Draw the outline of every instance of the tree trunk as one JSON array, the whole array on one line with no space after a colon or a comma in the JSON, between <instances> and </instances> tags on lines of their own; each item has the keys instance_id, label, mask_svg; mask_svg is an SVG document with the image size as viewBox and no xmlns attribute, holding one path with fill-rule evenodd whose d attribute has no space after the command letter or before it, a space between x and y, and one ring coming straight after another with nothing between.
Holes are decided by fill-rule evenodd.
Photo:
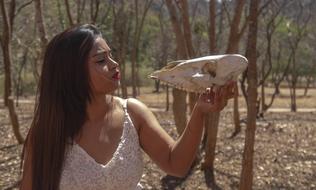
<instances>
[{"instance_id":1,"label":"tree trunk","mask_svg":"<svg viewBox=\"0 0 316 190\"><path fill-rule=\"evenodd\" d=\"M294 40L289 39L289 44L291 49L292 55L292 64L291 75L287 77L290 78L290 82L288 79L290 85L291 99L291 110L292 112L296 112L297 107L296 102L296 89L298 77L297 65L296 56L297 49L299 48L299 43L301 42L302 38L306 36L307 32L307 27L312 16L312 12L311 8L314 2L316 1L311 1L310 4L305 4L301 1L297 1L299 9L298 14L297 14L295 19L294 19L296 23L295 24L296 35L288 36L295 39L292 39ZM303 11L308 13L304 16L302 13Z\"/></svg>"},{"instance_id":2,"label":"tree trunk","mask_svg":"<svg viewBox=\"0 0 316 190\"><path fill-rule=\"evenodd\" d=\"M16 138L19 144L22 144L24 140L19 130L19 124L17 115L15 111L12 94L11 69L12 62L11 55L11 45L12 29L14 17L15 8L15 1L11 1L10 4L10 14L9 12L10 17L8 17L4 1L0 1L1 15L2 15L3 23L3 27L1 39L1 46L3 54L3 59L5 70L5 89L4 100L5 106L7 106L8 107L10 119L12 126L13 131Z\"/></svg>"},{"instance_id":3,"label":"tree trunk","mask_svg":"<svg viewBox=\"0 0 316 190\"><path fill-rule=\"evenodd\" d=\"M209 170L212 172L213 172L214 166L215 154L217 138L218 128L220 116L220 112L216 112L212 113L209 113L206 118L205 125L205 133L207 133L206 139L205 154L205 158L201 168Z\"/></svg>"},{"instance_id":4,"label":"tree trunk","mask_svg":"<svg viewBox=\"0 0 316 190\"><path fill-rule=\"evenodd\" d=\"M180 11L182 16L183 34L185 35L183 35L187 49L188 56L189 58L193 58L195 55L192 40L191 27L190 29L189 16L188 5L187 0L183 0L178 2L181 3L181 7L182 9Z\"/></svg>"},{"instance_id":5,"label":"tree trunk","mask_svg":"<svg viewBox=\"0 0 316 190\"><path fill-rule=\"evenodd\" d=\"M239 48L238 47L239 42L240 38L237 36L240 36L239 31L239 27L241 19L243 9L245 2L245 0L237 0L235 4L236 4L234 14L235 12L230 28L230 33L226 53L237 53Z\"/></svg>"},{"instance_id":6,"label":"tree trunk","mask_svg":"<svg viewBox=\"0 0 316 190\"><path fill-rule=\"evenodd\" d=\"M187 106L186 101L186 92L178 90L179 89L173 89L172 92L173 97L173 101L172 105L175 123L177 128L178 134L181 135L185 127L187 122L186 107ZM176 38L176 49L178 58L183 59L187 59L188 57L188 52L184 38L184 35L181 28L180 23L177 17L177 12L175 7L171 0L165 0L166 3L170 17L170 18L172 25L173 30Z\"/></svg>"},{"instance_id":7,"label":"tree trunk","mask_svg":"<svg viewBox=\"0 0 316 190\"><path fill-rule=\"evenodd\" d=\"M67 14L69 25L69 26L73 26L74 24L72 15L70 9L69 0L64 0L65 4L65 6Z\"/></svg>"},{"instance_id":8,"label":"tree trunk","mask_svg":"<svg viewBox=\"0 0 316 190\"><path fill-rule=\"evenodd\" d=\"M23 89L21 88L22 84L22 72L26 65L28 54L28 48L25 48L24 53L23 51L23 56L17 72L18 77L17 82L15 87L16 91L16 99L15 106L18 107L19 105L19 97L22 93L23 95Z\"/></svg>"},{"instance_id":9,"label":"tree trunk","mask_svg":"<svg viewBox=\"0 0 316 190\"><path fill-rule=\"evenodd\" d=\"M61 5L60 0L57 0L57 4L58 18L59 22L61 26L61 29L64 30L65 28L64 18L61 10Z\"/></svg>"},{"instance_id":10,"label":"tree trunk","mask_svg":"<svg viewBox=\"0 0 316 190\"><path fill-rule=\"evenodd\" d=\"M188 56L189 58L193 58L195 55L194 49L193 47L191 30L190 26L189 17L188 5L187 0L181 0L183 1L179 1L181 8L182 22L184 38L187 49ZM189 93L189 101L190 113L191 113L193 109L198 97L197 94L193 93Z\"/></svg>"},{"instance_id":11,"label":"tree trunk","mask_svg":"<svg viewBox=\"0 0 316 190\"><path fill-rule=\"evenodd\" d=\"M90 3L90 19L92 24L95 24L96 23L99 11L100 0L91 0Z\"/></svg>"},{"instance_id":12,"label":"tree trunk","mask_svg":"<svg viewBox=\"0 0 316 190\"><path fill-rule=\"evenodd\" d=\"M261 87L261 112L259 109L260 113L258 111L258 113L260 117L264 117L264 113L266 110L264 109L266 105L265 100L265 88L264 84L265 86L265 81L263 81Z\"/></svg>"},{"instance_id":13,"label":"tree trunk","mask_svg":"<svg viewBox=\"0 0 316 190\"><path fill-rule=\"evenodd\" d=\"M210 0L209 5L209 17L210 21L209 32L209 46L210 54L214 54L216 51L216 0Z\"/></svg>"},{"instance_id":14,"label":"tree trunk","mask_svg":"<svg viewBox=\"0 0 316 190\"><path fill-rule=\"evenodd\" d=\"M308 90L312 81L312 76L308 76L306 83L306 87L305 85L304 90L303 96L306 97L308 92Z\"/></svg>"},{"instance_id":15,"label":"tree trunk","mask_svg":"<svg viewBox=\"0 0 316 190\"><path fill-rule=\"evenodd\" d=\"M172 93L173 97L174 97L172 106L173 110L174 118L177 129L178 134L181 135L185 128L186 127L187 117L186 112L187 114L187 107L186 103L182 104L184 103L182 102L186 102L186 92L173 88Z\"/></svg>"},{"instance_id":16,"label":"tree trunk","mask_svg":"<svg viewBox=\"0 0 316 190\"><path fill-rule=\"evenodd\" d=\"M20 132L20 127L17 114L16 113L14 105L14 102L12 98L9 98L8 101L8 107L10 118L10 119L12 126L13 132L19 144L23 144L24 140Z\"/></svg>"},{"instance_id":17,"label":"tree trunk","mask_svg":"<svg viewBox=\"0 0 316 190\"><path fill-rule=\"evenodd\" d=\"M202 164L203 169L208 170L213 173L215 155L216 145L218 127L220 116L219 118L220 114L221 113L217 112L216 113L212 113L208 114L205 118L204 127L205 125L204 131L205 135L204 136L206 139L205 152L205 156L204 160L203 165ZM209 16L210 20L209 37L209 45L210 49L209 50L211 54L215 53L216 43L216 26L215 22L216 18L216 4L215 0L211 0L209 6Z\"/></svg>"},{"instance_id":18,"label":"tree trunk","mask_svg":"<svg viewBox=\"0 0 316 190\"><path fill-rule=\"evenodd\" d=\"M139 80L138 74L138 70L139 64L137 63L138 59L138 51L141 34L145 18L150 7L153 1L154 0L146 0L141 18L139 21L138 14L139 13L138 8L138 0L135 0L135 19L136 21L134 34L133 45L132 53L131 57L132 69L131 67L132 85L132 93L133 97L136 97L138 95L137 90L137 86L139 86L138 82Z\"/></svg>"},{"instance_id":19,"label":"tree trunk","mask_svg":"<svg viewBox=\"0 0 316 190\"><path fill-rule=\"evenodd\" d=\"M39 32L40 40L40 49L37 56L35 63L35 68L33 69L36 69L35 73L36 73L34 77L36 78L38 83L39 77L39 71L41 66L40 66L43 62L44 58L45 50L48 43L48 39L47 39L43 16L42 11L42 0L35 0L35 20L38 32Z\"/></svg>"},{"instance_id":20,"label":"tree trunk","mask_svg":"<svg viewBox=\"0 0 316 190\"><path fill-rule=\"evenodd\" d=\"M237 94L236 92L234 95L233 114L234 123L235 127L233 134L232 133L231 138L235 137L241 130L240 120L239 109L238 111L239 107L239 104L238 99L239 95L238 93L238 89L236 89Z\"/></svg>"},{"instance_id":21,"label":"tree trunk","mask_svg":"<svg viewBox=\"0 0 316 190\"><path fill-rule=\"evenodd\" d=\"M241 35L242 35L243 31L239 31L239 27L241 19L243 8L244 8L245 0L238 0L235 4L235 8L234 15L230 28L230 32L228 41L228 45L226 51L227 54L236 53L238 53L238 47ZM238 133L241 129L240 122L240 118L238 108L239 110L238 103L238 96L234 96L234 110L233 114L234 120L235 130L232 136L232 137L238 134Z\"/></svg>"},{"instance_id":22,"label":"tree trunk","mask_svg":"<svg viewBox=\"0 0 316 190\"><path fill-rule=\"evenodd\" d=\"M168 102L170 102L169 97L169 88L166 84L166 111L169 111L169 107L170 103Z\"/></svg>"},{"instance_id":23,"label":"tree trunk","mask_svg":"<svg viewBox=\"0 0 316 190\"><path fill-rule=\"evenodd\" d=\"M77 8L77 19L76 23L81 23L83 13L85 10L86 2L88 1L84 0L77 0L77 4L76 2ZM97 0L96 5L96 10L94 10L94 7L90 7L90 23L95 24L95 20L97 19L99 9L98 11L99 5L99 4L98 0ZM93 3L96 1L94 0L90 0L90 5L94 6L93 5Z\"/></svg>"},{"instance_id":24,"label":"tree trunk","mask_svg":"<svg viewBox=\"0 0 316 190\"><path fill-rule=\"evenodd\" d=\"M113 45L117 50L114 54L115 61L116 59L120 65L121 76L120 83L122 95L120 95L124 98L128 98L128 94L126 82L126 63L125 65L126 56L128 45L128 39L130 34L130 30L131 20L129 19L131 15L126 14L127 10L124 10L125 6L124 1L121 1L118 9L116 12L115 5L116 4L111 4L113 12Z\"/></svg>"},{"instance_id":25,"label":"tree trunk","mask_svg":"<svg viewBox=\"0 0 316 190\"><path fill-rule=\"evenodd\" d=\"M256 122L256 112L257 90L257 70L256 65L257 53L256 49L257 39L257 28L258 30L257 24L259 0L252 0L250 3L250 17L248 38L246 55L249 61L247 77L248 87L247 124L245 139L245 145L243 155L242 167L239 190L251 190L253 182L253 159L255 138Z\"/></svg>"},{"instance_id":26,"label":"tree trunk","mask_svg":"<svg viewBox=\"0 0 316 190\"><path fill-rule=\"evenodd\" d=\"M135 98L137 95L137 90L136 88L137 84L136 79L137 79L136 75L137 53L137 36L139 24L138 15L138 0L135 0L134 4L135 6L135 23L136 21L134 32L133 42L133 46L131 58L131 73L132 91L132 96Z\"/></svg>"},{"instance_id":27,"label":"tree trunk","mask_svg":"<svg viewBox=\"0 0 316 190\"><path fill-rule=\"evenodd\" d=\"M291 85L292 84L290 87L291 105L291 110L292 112L296 112L297 111L296 100L296 85L297 81L296 76L292 76L296 78L292 79Z\"/></svg>"}]
</instances>

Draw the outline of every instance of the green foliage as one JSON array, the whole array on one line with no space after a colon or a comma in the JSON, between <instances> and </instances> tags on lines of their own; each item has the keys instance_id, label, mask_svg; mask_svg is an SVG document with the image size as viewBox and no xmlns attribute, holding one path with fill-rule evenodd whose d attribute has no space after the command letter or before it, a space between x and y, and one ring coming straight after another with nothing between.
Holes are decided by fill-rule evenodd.
<instances>
[{"instance_id":1,"label":"green foliage","mask_svg":"<svg viewBox=\"0 0 316 190\"><path fill-rule=\"evenodd\" d=\"M148 63L144 63L146 64L140 65L138 73L139 75L138 84L141 86L150 86L154 84L154 80L148 78L148 75L154 70L150 67L147 67ZM130 86L132 85L131 68L131 64L129 63L127 64L126 65L126 83L129 87Z\"/></svg>"}]
</instances>

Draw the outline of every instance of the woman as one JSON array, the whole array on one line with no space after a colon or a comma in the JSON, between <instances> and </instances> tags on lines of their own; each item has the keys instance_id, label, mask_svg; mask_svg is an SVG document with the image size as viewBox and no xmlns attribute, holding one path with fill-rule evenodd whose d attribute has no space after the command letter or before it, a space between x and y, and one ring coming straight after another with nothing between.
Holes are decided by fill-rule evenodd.
<instances>
[{"instance_id":1,"label":"woman","mask_svg":"<svg viewBox=\"0 0 316 190\"><path fill-rule=\"evenodd\" d=\"M154 162L168 174L176 176L184 176L188 171L197 151L203 129L203 115L208 112L219 111L227 104L227 99L232 97L235 84L229 84L213 93L209 91L200 97L195 106L187 126L180 138L175 142L160 126L153 114L144 104L134 98L126 100L110 95L118 88L120 78L119 65L112 59L109 46L102 37L100 32L92 25L84 25L71 28L55 36L48 45L44 60L33 121L23 151L23 172L21 184L21 189L49 190L92 189L141 189L139 182L142 175L142 150L147 153Z\"/></svg>"}]
</instances>

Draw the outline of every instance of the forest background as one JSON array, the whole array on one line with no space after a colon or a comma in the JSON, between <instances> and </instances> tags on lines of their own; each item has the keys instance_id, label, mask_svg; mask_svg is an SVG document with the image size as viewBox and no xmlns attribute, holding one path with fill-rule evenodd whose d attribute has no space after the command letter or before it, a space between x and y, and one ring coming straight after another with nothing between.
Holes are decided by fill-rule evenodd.
<instances>
[{"instance_id":1,"label":"forest background","mask_svg":"<svg viewBox=\"0 0 316 190\"><path fill-rule=\"evenodd\" d=\"M18 185L21 144L25 137L31 121L36 91L43 57L47 43L56 34L73 25L93 22L102 32L104 37L110 44L114 58L119 63L122 74L120 89L115 93L123 98L134 97L145 102L153 111L166 131L175 138L182 132L197 95L170 88L146 77L153 71L161 68L171 61L216 54L237 53L247 56L249 63L248 69L238 80L240 92L222 113L210 114L205 123L205 133L199 154L190 174L184 180L166 176L148 159L143 179L146 189L265 189L316 189L316 143L315 139L316 93L316 65L315 61L316 39L316 3L312 0L130 0L0 0L0 41L1 45L0 58L0 104L0 132L1 136L0 149L0 189L15 189Z\"/></svg>"}]
</instances>

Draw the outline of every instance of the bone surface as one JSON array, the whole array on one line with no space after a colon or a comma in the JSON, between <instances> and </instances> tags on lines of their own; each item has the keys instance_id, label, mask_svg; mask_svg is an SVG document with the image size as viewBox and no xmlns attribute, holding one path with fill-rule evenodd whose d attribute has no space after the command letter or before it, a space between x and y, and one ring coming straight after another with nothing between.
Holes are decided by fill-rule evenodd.
<instances>
[{"instance_id":1,"label":"bone surface","mask_svg":"<svg viewBox=\"0 0 316 190\"><path fill-rule=\"evenodd\" d=\"M155 71L148 76L153 79L157 79L164 83L176 88L190 92L194 92L199 93L204 92L206 88L214 86L221 86L230 81L236 81L238 77L247 67L248 63L247 59L243 56L238 54L226 54L222 55L215 55L202 57L186 60L181 60L172 62L168 64L164 67L159 70Z\"/></svg>"}]
</instances>

